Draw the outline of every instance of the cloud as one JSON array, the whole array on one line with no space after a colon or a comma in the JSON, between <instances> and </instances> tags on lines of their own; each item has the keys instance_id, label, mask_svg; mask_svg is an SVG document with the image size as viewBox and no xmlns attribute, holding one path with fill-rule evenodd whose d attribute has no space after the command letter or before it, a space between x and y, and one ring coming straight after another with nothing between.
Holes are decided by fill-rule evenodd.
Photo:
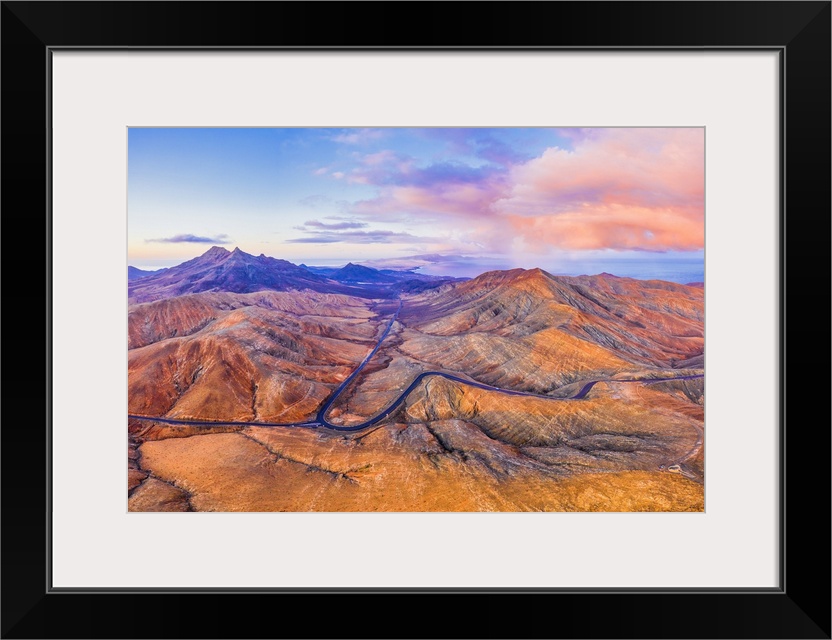
<instances>
[{"instance_id":1,"label":"cloud","mask_svg":"<svg viewBox=\"0 0 832 640\"><path fill-rule=\"evenodd\" d=\"M539 251L546 247L584 250L603 249L657 251L702 249L704 242L704 131L698 128L678 129L603 129L577 135L573 152L550 147L539 157L511 169L510 180L513 185L509 194L494 205L494 211L505 219L513 232L529 250Z\"/></svg>"},{"instance_id":2,"label":"cloud","mask_svg":"<svg viewBox=\"0 0 832 640\"><path fill-rule=\"evenodd\" d=\"M544 252L553 247L576 250L608 249L665 252L670 250L691 251L703 248L703 224L694 216L689 216L672 209L612 206L608 207L595 207L573 212L565 212L550 216L510 216L508 220L514 237L522 239L520 248L535 253Z\"/></svg>"},{"instance_id":3,"label":"cloud","mask_svg":"<svg viewBox=\"0 0 832 640\"><path fill-rule=\"evenodd\" d=\"M562 206L591 202L646 206L680 206L701 205L704 200L704 135L702 129L608 129L605 133L586 138L571 152L556 148L547 149L542 156L512 169L511 178L514 185L511 205L516 208L526 206L533 212L539 204L547 211L554 200Z\"/></svg>"},{"instance_id":4,"label":"cloud","mask_svg":"<svg viewBox=\"0 0 832 640\"><path fill-rule=\"evenodd\" d=\"M326 231L310 231L308 236L286 240L287 243L335 243L339 242L361 244L392 244L406 242L434 243L443 241L442 239L433 237L421 237L405 232L396 232L388 230L366 231L347 231L341 232L328 230Z\"/></svg>"},{"instance_id":5,"label":"cloud","mask_svg":"<svg viewBox=\"0 0 832 640\"><path fill-rule=\"evenodd\" d=\"M446 129L431 129L425 130L429 137L441 140L447 144L452 153L476 157L491 163L505 166L522 162L531 159L531 155L521 148L516 148L496 135L500 130L495 130L488 128L448 128Z\"/></svg>"},{"instance_id":6,"label":"cloud","mask_svg":"<svg viewBox=\"0 0 832 640\"><path fill-rule=\"evenodd\" d=\"M487 211L495 201L507 193L508 186L504 169L487 166L474 167L460 162L437 162L419 168L411 158L383 151L386 155L384 162L375 162L379 154L375 154L349 177L351 181L378 187L378 195L374 198L355 202L350 209L351 213L387 220L392 216L411 216L426 221L446 216L464 216L477 215Z\"/></svg>"},{"instance_id":7,"label":"cloud","mask_svg":"<svg viewBox=\"0 0 832 640\"><path fill-rule=\"evenodd\" d=\"M493 137L485 136L478 141L477 147L475 152L477 156L490 162L503 165L512 164L528 159L528 156L516 150L507 144Z\"/></svg>"},{"instance_id":8,"label":"cloud","mask_svg":"<svg viewBox=\"0 0 832 640\"><path fill-rule=\"evenodd\" d=\"M490 217L492 205L503 196L507 187L498 181L483 181L479 182L438 184L433 187L419 186L407 186L384 189L378 198L356 202L351 209L353 213L385 219L391 214L407 214L416 219L427 221L446 218L446 216L467 218Z\"/></svg>"},{"instance_id":9,"label":"cloud","mask_svg":"<svg viewBox=\"0 0 832 640\"><path fill-rule=\"evenodd\" d=\"M350 181L373 186L417 186L435 188L443 184L460 183L476 183L500 173L501 168L486 166L474 166L458 161L437 161L425 166L417 166L416 160L410 156L390 150L383 150L375 153L359 156L359 166L353 169L349 176Z\"/></svg>"},{"instance_id":10,"label":"cloud","mask_svg":"<svg viewBox=\"0 0 832 640\"><path fill-rule=\"evenodd\" d=\"M331 198L327 196L319 194L315 194L301 198L298 202L303 205L308 207L315 208L327 204L331 202Z\"/></svg>"},{"instance_id":11,"label":"cloud","mask_svg":"<svg viewBox=\"0 0 832 640\"><path fill-rule=\"evenodd\" d=\"M189 234L180 234L168 238L148 239L145 241L151 243L193 243L216 244L230 244L231 240L227 234L220 234L214 237L200 236Z\"/></svg>"},{"instance_id":12,"label":"cloud","mask_svg":"<svg viewBox=\"0 0 832 640\"><path fill-rule=\"evenodd\" d=\"M326 167L322 167L317 169L313 172L313 175L319 176L327 173L329 169Z\"/></svg>"},{"instance_id":13,"label":"cloud","mask_svg":"<svg viewBox=\"0 0 832 640\"><path fill-rule=\"evenodd\" d=\"M342 240L336 236L328 236L320 235L319 236L305 237L284 240L285 243L301 244L326 244L342 242Z\"/></svg>"},{"instance_id":14,"label":"cloud","mask_svg":"<svg viewBox=\"0 0 832 640\"><path fill-rule=\"evenodd\" d=\"M363 128L364 129L344 129L339 133L334 136L330 139L337 143L353 145L362 145L383 138L385 134L384 130Z\"/></svg>"},{"instance_id":15,"label":"cloud","mask_svg":"<svg viewBox=\"0 0 832 640\"><path fill-rule=\"evenodd\" d=\"M417 223L437 223L455 230L459 239L472 244L479 243L492 252L611 249L648 251L699 250L704 244L704 134L701 128L659 128L649 129L611 128L558 130L559 135L567 134L572 148L549 147L536 157L512 164L471 166L461 162L439 162L419 167L412 159L390 152L368 155L350 178L378 188L376 197L356 202L347 210L368 220L391 220L391 216ZM492 149L499 154L499 144Z\"/></svg>"},{"instance_id":16,"label":"cloud","mask_svg":"<svg viewBox=\"0 0 832 640\"><path fill-rule=\"evenodd\" d=\"M310 220L304 223L304 227L310 227L327 230L337 230L358 229L367 227L369 223L352 220L346 220L339 222L328 223L317 220ZM329 218L333 220L338 218Z\"/></svg>"},{"instance_id":17,"label":"cloud","mask_svg":"<svg viewBox=\"0 0 832 640\"><path fill-rule=\"evenodd\" d=\"M484 256L475 256L460 254L418 254L399 258L387 258L362 261L361 264L379 269L412 270L417 270L421 273L435 275L442 275L462 277L472 277L489 270L513 268L511 264L504 259Z\"/></svg>"}]
</instances>

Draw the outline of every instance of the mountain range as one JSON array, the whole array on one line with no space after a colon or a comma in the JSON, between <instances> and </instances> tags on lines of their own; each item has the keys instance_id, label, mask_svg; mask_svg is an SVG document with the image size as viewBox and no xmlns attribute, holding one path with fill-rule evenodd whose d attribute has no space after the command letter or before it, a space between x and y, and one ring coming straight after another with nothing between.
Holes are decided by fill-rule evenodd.
<instances>
[{"instance_id":1,"label":"mountain range","mask_svg":"<svg viewBox=\"0 0 832 640\"><path fill-rule=\"evenodd\" d=\"M165 270L167 269L151 270L143 270L132 266L128 266L128 281L136 280L145 277L153 275Z\"/></svg>"},{"instance_id":2,"label":"mountain range","mask_svg":"<svg viewBox=\"0 0 832 640\"><path fill-rule=\"evenodd\" d=\"M397 292L410 290L414 284L420 290L460 279L424 275L406 271L379 270L351 263L341 268L308 267L263 255L255 256L236 248L232 251L215 245L202 255L173 267L156 271L146 271L128 266L128 298L131 303L141 303L195 293L222 291L236 293L250 293L260 291L309 291L350 295L367 298L394 298Z\"/></svg>"}]
</instances>

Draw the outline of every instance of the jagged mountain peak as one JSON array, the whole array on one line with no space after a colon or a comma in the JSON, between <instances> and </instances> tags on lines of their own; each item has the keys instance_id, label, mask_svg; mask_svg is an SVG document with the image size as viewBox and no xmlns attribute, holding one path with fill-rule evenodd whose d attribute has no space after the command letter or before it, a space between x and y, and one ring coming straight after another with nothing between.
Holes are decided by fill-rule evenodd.
<instances>
[{"instance_id":1,"label":"jagged mountain peak","mask_svg":"<svg viewBox=\"0 0 832 640\"><path fill-rule=\"evenodd\" d=\"M146 302L193 293L220 291L235 293L248 293L267 290L282 291L307 289L323 293L337 293L381 297L394 294L381 290L358 289L350 283L387 283L393 280L381 275L376 278L367 278L363 273L340 282L331 280L286 260L260 255L255 257L236 246L232 252L216 245L202 255L161 272L129 281L128 295L131 302ZM350 269L362 269L377 274L375 270L354 266Z\"/></svg>"},{"instance_id":2,"label":"jagged mountain peak","mask_svg":"<svg viewBox=\"0 0 832 640\"><path fill-rule=\"evenodd\" d=\"M220 257L224 257L230 254L228 250L223 247L219 246L213 246L199 257L207 257L211 258Z\"/></svg>"}]
</instances>

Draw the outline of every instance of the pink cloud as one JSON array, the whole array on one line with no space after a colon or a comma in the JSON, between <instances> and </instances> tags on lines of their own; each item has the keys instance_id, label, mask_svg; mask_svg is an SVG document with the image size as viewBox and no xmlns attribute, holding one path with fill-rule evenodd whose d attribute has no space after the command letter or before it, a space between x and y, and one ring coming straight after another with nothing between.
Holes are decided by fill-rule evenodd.
<instances>
[{"instance_id":1,"label":"pink cloud","mask_svg":"<svg viewBox=\"0 0 832 640\"><path fill-rule=\"evenodd\" d=\"M551 216L506 216L514 237L522 240L525 249L534 253L543 253L554 247L573 250L615 249L620 250L663 251L671 250L682 251L697 250L703 248L703 224L695 215L684 215L673 209L623 207L618 205L585 208L575 212L566 212Z\"/></svg>"},{"instance_id":2,"label":"pink cloud","mask_svg":"<svg viewBox=\"0 0 832 640\"><path fill-rule=\"evenodd\" d=\"M704 131L700 129L605 129L601 134L584 139L571 151L555 148L547 149L542 156L512 169L511 176L515 186L512 197L505 206L533 207L553 202L584 201L661 204L702 205L704 198Z\"/></svg>"},{"instance_id":3,"label":"pink cloud","mask_svg":"<svg viewBox=\"0 0 832 640\"><path fill-rule=\"evenodd\" d=\"M452 183L438 184L431 187L417 186L400 186L384 188L381 197L356 203L351 211L361 215L386 217L392 213L405 213L421 221L450 216L464 218L488 215L488 209L503 195L505 186L496 181L484 181L477 183Z\"/></svg>"},{"instance_id":4,"label":"pink cloud","mask_svg":"<svg viewBox=\"0 0 832 640\"><path fill-rule=\"evenodd\" d=\"M554 148L547 149L540 157L511 169L510 178L513 185L510 195L494 205L495 209L508 220L529 247L552 246L571 249L600 249L689 250L702 249L704 241L704 130L692 129L606 129L581 139L572 151Z\"/></svg>"},{"instance_id":5,"label":"pink cloud","mask_svg":"<svg viewBox=\"0 0 832 640\"><path fill-rule=\"evenodd\" d=\"M603 249L661 251L702 249L704 242L704 130L698 128L678 129L615 129L574 130L573 150L550 148L532 160L499 166L472 167L459 164L441 163L418 168L408 159L386 151L364 157L362 166L349 179L378 187L378 197L354 203L351 212L371 218L408 217L421 222L450 218L467 239L497 250L511 244L536 253L553 249L584 250Z\"/></svg>"}]
</instances>

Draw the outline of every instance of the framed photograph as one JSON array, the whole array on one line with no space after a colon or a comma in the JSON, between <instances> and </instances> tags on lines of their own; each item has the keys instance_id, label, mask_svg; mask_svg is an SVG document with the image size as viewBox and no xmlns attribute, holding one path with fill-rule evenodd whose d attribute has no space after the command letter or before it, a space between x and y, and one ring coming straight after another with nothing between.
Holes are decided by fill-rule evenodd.
<instances>
[{"instance_id":1,"label":"framed photograph","mask_svg":"<svg viewBox=\"0 0 832 640\"><path fill-rule=\"evenodd\" d=\"M704 206L705 130L701 127L606 128L458 127L130 128L128 132L128 507L131 512L190 511L227 512L704 512Z\"/></svg>"},{"instance_id":2,"label":"framed photograph","mask_svg":"<svg viewBox=\"0 0 832 640\"><path fill-rule=\"evenodd\" d=\"M7 347L3 522L3 637L248 637L275 633L227 606L233 603L284 605L315 596L332 614L314 630L292 625L291 636L375 635L337 621L353 617L354 597L437 598L461 611L474 635L539 636L519 615L482 619L482 602L538 604L571 612L552 634L580 637L829 637L829 432L804 397L828 378L798 354L818 352L819 331L807 331L805 287L828 293L830 176L830 3L604 3L587 3L483 4L481 14L402 10L418 35L391 42L368 27L372 6L280 3L10 3L3 3L4 175ZM146 605L188 608L180 629L159 628ZM420 616L407 633L436 636L436 626ZM787 405L787 356L792 353L793 392ZM567 23L570 34L554 36L548 25Z\"/></svg>"}]
</instances>

